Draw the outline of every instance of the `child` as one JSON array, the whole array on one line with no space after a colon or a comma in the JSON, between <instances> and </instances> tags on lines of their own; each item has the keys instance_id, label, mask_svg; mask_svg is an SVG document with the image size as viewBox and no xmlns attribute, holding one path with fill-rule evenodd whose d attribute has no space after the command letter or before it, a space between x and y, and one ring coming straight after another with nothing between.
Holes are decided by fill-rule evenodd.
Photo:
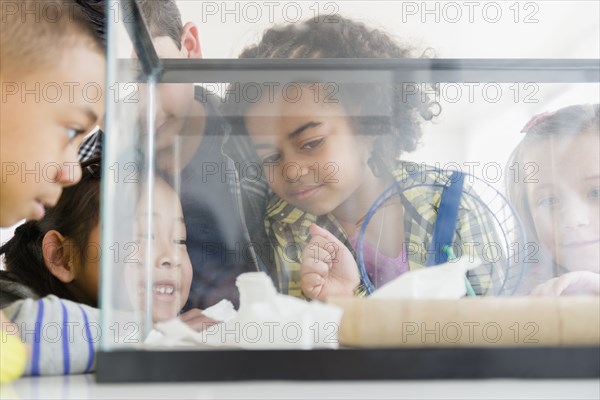
<instances>
[{"instance_id":1,"label":"child","mask_svg":"<svg viewBox=\"0 0 600 400\"><path fill-rule=\"evenodd\" d=\"M535 283L539 283L530 293L535 295L599 294L600 278L599 272L600 260L600 127L599 104L567 106L554 112L537 115L523 129L525 136L510 157L508 167L520 171L519 177L507 173L509 197L522 218L529 237L540 245L540 253L535 255L540 265L531 265L524 281L523 291L528 292ZM544 284L539 282L548 279Z\"/></svg>"},{"instance_id":2,"label":"child","mask_svg":"<svg viewBox=\"0 0 600 400\"><path fill-rule=\"evenodd\" d=\"M14 302L4 310L25 333L22 338L30 342L35 355L27 366L27 373L34 375L61 374L91 372L94 367L94 346L100 339L91 340L85 328L91 325L99 326L98 293L99 269L99 210L100 170L99 159L93 159L83 164L83 179L76 185L66 189L56 207L50 209L42 220L29 222L19 227L14 237L2 247L1 252L5 253L6 271L1 274L3 303ZM176 317L187 299L191 282L192 269L185 243L185 233L180 202L176 194L163 180L157 179L155 183L153 212L157 225L151 232L154 238L153 306L153 318L155 322L168 320ZM131 297L136 301L139 279L144 276L133 266L124 273L131 284ZM68 323L75 328L71 331L60 333L60 340L45 337L45 327L52 325L61 326ZM201 326L201 322L210 322L195 309L181 318L193 326ZM145 238L149 229L142 229L145 216L148 212L145 201L141 199L139 208L140 238ZM144 252L141 245L136 255L141 265Z\"/></svg>"},{"instance_id":3,"label":"child","mask_svg":"<svg viewBox=\"0 0 600 400\"><path fill-rule=\"evenodd\" d=\"M81 174L77 160L77 149L85 133L95 126L98 116L103 114L103 98L91 98L80 89L86 85L94 84L102 86L105 67L105 61L101 44L78 9L56 1L59 11L55 19L24 12L38 8L41 2L23 0L10 3L16 8L2 7L0 38L0 83L3 94L1 106L2 121L0 133L2 142L0 153L3 179L0 183L0 226L9 226L24 218L39 219L44 215L45 208L55 205L63 187L77 183Z\"/></svg>"},{"instance_id":4,"label":"child","mask_svg":"<svg viewBox=\"0 0 600 400\"><path fill-rule=\"evenodd\" d=\"M81 174L77 160L77 149L85 133L92 128L103 111L103 102L101 98L90 101L84 96L81 88L89 83L102 85L105 66L102 45L80 10L63 1L53 1L52 18L38 10L46 2L27 0L3 2L0 11L0 86L2 91L0 133L0 155L2 174L0 185L0 227L11 226L23 218L38 219L44 215L46 207L55 205L63 187L77 183ZM2 350L0 354L0 382L5 382L19 375L21 371L14 368L12 356L26 354L17 341L4 342L5 330L15 331L13 326L6 323L4 313L0 311ZM55 92L45 92L42 88L56 89L57 84L63 94L57 96ZM70 93L69 88L78 88ZM63 86L66 81L70 86Z\"/></svg>"},{"instance_id":5,"label":"child","mask_svg":"<svg viewBox=\"0 0 600 400\"><path fill-rule=\"evenodd\" d=\"M280 290L287 294L321 300L330 295L351 295L357 291L360 281L353 255L359 236L359 229L370 207L386 188L399 184L412 173L420 171L416 164L397 161L398 155L415 149L421 135L420 122L434 118L436 106L422 93L405 97L400 84L366 84L358 83L339 85L306 83L295 91L301 95L277 92L273 97L235 107L243 119L241 129L247 131L264 165L264 170L274 195L268 205L264 224L275 247ZM366 268L374 285L378 287L407 270L422 267L426 264L440 200L439 191L430 187L407 191L387 202L374 216L366 230L364 250ZM407 58L411 50L399 46L385 33L336 15L333 21L321 18L308 20L301 24L269 29L259 44L244 51L239 58ZM454 244L466 255L481 258L481 248L495 239L494 229L480 207L462 195ZM476 294L492 294L502 272L490 262L470 272L469 278ZM451 174L438 173L434 179L426 174L424 184L447 184ZM295 96L294 101L286 101L286 97Z\"/></svg>"},{"instance_id":6,"label":"child","mask_svg":"<svg viewBox=\"0 0 600 400\"><path fill-rule=\"evenodd\" d=\"M23 339L31 348L31 356L27 363L26 374L31 375L63 374L87 372L92 369L94 352L88 350L90 345L84 329L89 323L99 321L99 312L94 308L97 303L97 280L92 282L91 276L98 271L98 257L91 257L86 254L98 240L99 192L99 179L90 173L92 166L86 164L81 182L66 189L56 206L50 209L40 221L29 221L17 228L13 237L0 250L4 254L5 270L0 275L1 296L0 305L19 328ZM63 322L75 327L70 334L63 331L59 332L60 340L49 338L42 329L52 325L63 326ZM63 343L68 343L67 352L63 352Z\"/></svg>"},{"instance_id":7,"label":"child","mask_svg":"<svg viewBox=\"0 0 600 400\"><path fill-rule=\"evenodd\" d=\"M135 236L139 244L136 253L140 263L126 266L125 279L134 302L138 300L138 309L143 309L143 302L145 298L145 285L146 279L144 266L141 261L146 253L147 239L151 236L154 260L153 281L153 318L155 322L168 320L174 318L185 304L189 296L192 279L192 265L187 251L186 238L186 231L180 199L170 186L162 179L156 178L154 183L153 210L148 210L148 201L143 185L140 189L144 195L140 200L137 207L138 216ZM154 227L147 227L147 214L152 211Z\"/></svg>"},{"instance_id":8,"label":"child","mask_svg":"<svg viewBox=\"0 0 600 400\"><path fill-rule=\"evenodd\" d=\"M259 247L266 241L262 220L268 188L266 182L241 173L248 166L254 167L253 151L246 138L230 134L230 127L219 111L219 96L193 84L159 84L157 88L156 133L156 166L172 185L179 179L181 189L179 193L184 211L190 258L195 269L189 301L185 308L205 308L225 298L237 305L239 295L235 283L236 276L244 272L269 269L268 261L260 256L270 252ZM191 22L183 23L175 0L139 0L140 10L148 27L158 57L170 59L196 59L202 57L198 26ZM82 161L92 155L100 155L103 145L103 136L99 133L90 136L82 145L80 155Z\"/></svg>"}]
</instances>

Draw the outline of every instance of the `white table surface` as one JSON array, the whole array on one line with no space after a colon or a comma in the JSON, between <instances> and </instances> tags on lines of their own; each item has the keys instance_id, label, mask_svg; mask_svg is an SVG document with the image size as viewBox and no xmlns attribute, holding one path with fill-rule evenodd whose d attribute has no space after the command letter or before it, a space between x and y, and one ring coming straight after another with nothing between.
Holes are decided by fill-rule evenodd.
<instances>
[{"instance_id":1,"label":"white table surface","mask_svg":"<svg viewBox=\"0 0 600 400\"><path fill-rule=\"evenodd\" d=\"M480 399L484 398L505 399L526 399L530 398L559 399L600 399L600 380L497 380L453 381L385 381L321 382L258 381L248 382L124 384L96 384L94 375L75 375L55 377L23 378L11 384L0 386L0 399L109 399L113 398L126 399L168 399L172 398L213 399L237 399L252 398L269 399L316 398L371 399L383 398L436 399Z\"/></svg>"}]
</instances>

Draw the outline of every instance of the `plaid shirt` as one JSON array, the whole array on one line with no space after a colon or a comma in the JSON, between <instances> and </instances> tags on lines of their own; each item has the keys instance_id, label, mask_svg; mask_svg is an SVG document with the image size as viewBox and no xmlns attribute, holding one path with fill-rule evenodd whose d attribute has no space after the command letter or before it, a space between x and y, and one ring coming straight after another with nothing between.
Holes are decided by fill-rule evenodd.
<instances>
[{"instance_id":1,"label":"plaid shirt","mask_svg":"<svg viewBox=\"0 0 600 400\"><path fill-rule=\"evenodd\" d=\"M397 182L401 188L407 188L399 195L404 209L404 228L407 254L410 270L425 267L433 234L442 192L440 188L449 184L451 172L436 170L430 167L407 162L399 162L394 174ZM342 227L331 214L316 216L293 206L273 194L268 204L265 216L265 226L269 239L273 243L279 288L281 292L302 298L300 282L301 253L303 248L310 241L308 228L313 222L328 230L350 249L354 252ZM477 295L495 294L502 285L504 273L502 269L503 261L484 255L490 244L501 243L498 239L495 227L490 216L476 196L462 195L453 244L455 249L460 249L456 256L470 256L482 265L468 272L468 279ZM464 193L471 190L465 181Z\"/></svg>"},{"instance_id":2,"label":"plaid shirt","mask_svg":"<svg viewBox=\"0 0 600 400\"><path fill-rule=\"evenodd\" d=\"M100 157L102 155L103 139L103 132L98 128L91 132L82 142L78 151L78 155L80 163L82 163L89 159L96 157Z\"/></svg>"}]
</instances>

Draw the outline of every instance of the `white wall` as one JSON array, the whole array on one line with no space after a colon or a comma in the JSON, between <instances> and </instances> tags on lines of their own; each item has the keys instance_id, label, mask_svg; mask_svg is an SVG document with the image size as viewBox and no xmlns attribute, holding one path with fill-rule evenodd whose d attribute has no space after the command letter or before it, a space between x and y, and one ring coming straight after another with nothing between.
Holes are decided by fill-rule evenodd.
<instances>
[{"instance_id":1,"label":"white wall","mask_svg":"<svg viewBox=\"0 0 600 400\"><path fill-rule=\"evenodd\" d=\"M371 1L294 1L280 2L179 0L178 4L184 21L193 21L199 26L204 58L235 58L243 48L259 41L264 30L276 24L289 23L313 17L316 10L323 16L335 11L386 31L402 42L422 49L433 48L437 57L450 58L600 58L600 2L594 1ZM520 131L530 117L538 113L576 103L599 102L600 87L596 84L538 84L531 86L516 86L502 85L498 102L487 101L494 97L494 87L487 87L487 96L482 85L475 89L473 98L468 98L469 89L463 85L461 99L455 102L453 88L447 88L447 95L441 98L443 113L434 123L427 126L421 150L406 157L439 163L474 161L493 161L504 165L509 153L521 137Z\"/></svg>"}]
</instances>

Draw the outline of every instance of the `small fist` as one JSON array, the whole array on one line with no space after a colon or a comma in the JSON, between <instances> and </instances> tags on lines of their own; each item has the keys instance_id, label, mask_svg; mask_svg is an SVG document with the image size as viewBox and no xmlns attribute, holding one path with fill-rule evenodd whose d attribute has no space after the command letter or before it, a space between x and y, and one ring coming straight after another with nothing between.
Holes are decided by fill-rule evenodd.
<instances>
[{"instance_id":1,"label":"small fist","mask_svg":"<svg viewBox=\"0 0 600 400\"><path fill-rule=\"evenodd\" d=\"M301 268L301 285L302 291L307 298L322 300L333 295L345 295L352 296L360 281L357 265L350 250L332 234L328 231L312 223L309 229L311 237L310 243L303 249Z\"/></svg>"}]
</instances>

